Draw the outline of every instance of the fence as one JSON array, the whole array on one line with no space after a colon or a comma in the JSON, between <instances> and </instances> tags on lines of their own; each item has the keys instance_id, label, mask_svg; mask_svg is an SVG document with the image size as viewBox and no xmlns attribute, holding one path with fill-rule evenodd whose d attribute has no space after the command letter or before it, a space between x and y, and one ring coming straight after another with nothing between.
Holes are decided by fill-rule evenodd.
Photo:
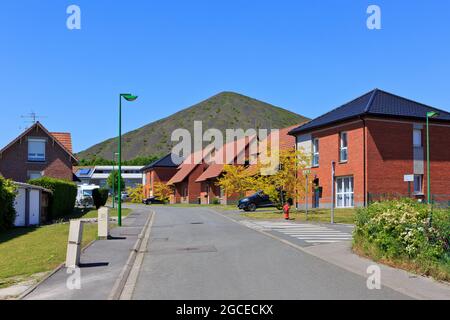
<instances>
[{"instance_id":1,"label":"fence","mask_svg":"<svg viewBox=\"0 0 450 320\"><path fill-rule=\"evenodd\" d=\"M427 203L426 196L422 195L412 195L396 193L384 193L378 194L372 193L368 193L368 204L370 205L371 203L378 202L401 199L406 198L410 198L418 201L423 203ZM433 194L431 197L431 202L433 207L438 208L450 208L450 194L443 194L439 195Z\"/></svg>"}]
</instances>

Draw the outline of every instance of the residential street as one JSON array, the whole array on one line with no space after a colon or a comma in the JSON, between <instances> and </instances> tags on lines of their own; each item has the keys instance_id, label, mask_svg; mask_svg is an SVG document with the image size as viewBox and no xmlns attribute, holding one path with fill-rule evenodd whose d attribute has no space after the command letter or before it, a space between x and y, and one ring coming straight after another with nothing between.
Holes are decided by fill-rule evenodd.
<instances>
[{"instance_id":1,"label":"residential street","mask_svg":"<svg viewBox=\"0 0 450 320\"><path fill-rule=\"evenodd\" d=\"M150 236L148 250L145 255L133 294L133 299L249 299L406 299L410 298L386 287L379 290L368 290L366 284L367 279L361 276L343 269L267 236L229 219L207 208L171 208L153 207L156 213ZM338 238L344 240L349 239L339 233ZM327 234L326 239L331 239Z\"/></svg>"}]
</instances>

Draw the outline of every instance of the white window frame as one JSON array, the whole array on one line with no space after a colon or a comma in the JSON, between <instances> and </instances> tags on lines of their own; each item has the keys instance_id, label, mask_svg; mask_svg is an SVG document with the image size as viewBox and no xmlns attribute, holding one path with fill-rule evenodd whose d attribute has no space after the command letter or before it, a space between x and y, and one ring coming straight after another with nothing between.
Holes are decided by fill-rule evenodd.
<instances>
[{"instance_id":1,"label":"white window frame","mask_svg":"<svg viewBox=\"0 0 450 320\"><path fill-rule=\"evenodd\" d=\"M340 132L339 139L340 142L339 155L340 162L343 163L348 162L348 132ZM343 159L342 154L343 156L343 152L345 152L345 159ZM345 136L345 140L346 144L344 147L344 141L343 137Z\"/></svg>"},{"instance_id":2,"label":"white window frame","mask_svg":"<svg viewBox=\"0 0 450 320\"><path fill-rule=\"evenodd\" d=\"M423 134L421 129L413 129L413 146L419 148L419 147L423 147L422 136ZM419 137L416 135L419 134ZM417 141L418 140L420 141Z\"/></svg>"},{"instance_id":3,"label":"white window frame","mask_svg":"<svg viewBox=\"0 0 450 320\"><path fill-rule=\"evenodd\" d=\"M42 171L28 171L27 176L29 181L30 180L37 179L43 177L44 175ZM38 175L40 176L36 178L32 178L32 175Z\"/></svg>"},{"instance_id":4,"label":"white window frame","mask_svg":"<svg viewBox=\"0 0 450 320\"><path fill-rule=\"evenodd\" d=\"M352 176L345 176L341 177L336 177L335 186L335 204L336 208L354 208L354 177ZM350 178L349 183L350 187L351 185L351 191L346 192L345 189L345 180ZM345 195L349 196L350 201L349 205L345 205ZM342 196L342 205L339 205L339 196ZM340 184L341 182L342 186L341 192L339 192L339 182Z\"/></svg>"},{"instance_id":5,"label":"white window frame","mask_svg":"<svg viewBox=\"0 0 450 320\"><path fill-rule=\"evenodd\" d=\"M320 156L320 145L319 138L313 138L312 143L312 167L317 167L319 166Z\"/></svg>"},{"instance_id":6,"label":"white window frame","mask_svg":"<svg viewBox=\"0 0 450 320\"><path fill-rule=\"evenodd\" d=\"M418 174L414 175L413 189L413 193L416 195L423 195L423 175L416 175ZM419 178L420 191L417 191L416 188L416 179Z\"/></svg>"},{"instance_id":7,"label":"white window frame","mask_svg":"<svg viewBox=\"0 0 450 320\"><path fill-rule=\"evenodd\" d=\"M45 162L46 160L46 139L34 138L29 138L28 141L28 147L27 151L28 155L27 157L28 161L33 162ZM30 153L30 143L34 143L32 142L39 143L43 143L44 145L44 152L43 154L37 153Z\"/></svg>"}]
</instances>

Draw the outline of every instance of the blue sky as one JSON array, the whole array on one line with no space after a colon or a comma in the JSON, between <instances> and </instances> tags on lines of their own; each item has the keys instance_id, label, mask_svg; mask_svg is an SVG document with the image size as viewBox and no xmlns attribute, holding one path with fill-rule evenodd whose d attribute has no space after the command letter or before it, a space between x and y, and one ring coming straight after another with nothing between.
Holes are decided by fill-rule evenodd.
<instances>
[{"instance_id":1,"label":"blue sky","mask_svg":"<svg viewBox=\"0 0 450 320\"><path fill-rule=\"evenodd\" d=\"M46 118L41 120L50 131L72 131L75 152L116 135L118 93L127 91L141 95L139 101L125 106L123 129L129 131L169 115L222 91L235 91L280 106L309 117L315 117L376 87L446 110L450 110L450 25L450 0L419 1L343 0L338 1L196 0L187 1L117 0L48 0L10 1L2 1L0 8L0 83L1 87L0 146L4 146L22 131L26 124L20 116L33 110ZM368 30L366 26L366 9L371 4L380 5L382 12L382 30ZM71 31L66 28L66 8L72 4L79 5L82 12L82 29Z\"/></svg>"}]
</instances>

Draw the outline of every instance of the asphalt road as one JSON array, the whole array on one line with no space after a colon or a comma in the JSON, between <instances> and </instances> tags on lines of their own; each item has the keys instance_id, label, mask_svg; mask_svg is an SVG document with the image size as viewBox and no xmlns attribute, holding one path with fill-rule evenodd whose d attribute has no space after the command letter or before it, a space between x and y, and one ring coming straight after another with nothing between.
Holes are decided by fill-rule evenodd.
<instances>
[{"instance_id":1,"label":"asphalt road","mask_svg":"<svg viewBox=\"0 0 450 320\"><path fill-rule=\"evenodd\" d=\"M155 207L156 214L149 242L148 251L145 256L134 292L133 299L233 300L266 299L284 300L311 299L408 299L408 297L386 287L381 290L368 290L366 284L366 278L340 268L228 219L206 208L169 208Z\"/></svg>"}]
</instances>

